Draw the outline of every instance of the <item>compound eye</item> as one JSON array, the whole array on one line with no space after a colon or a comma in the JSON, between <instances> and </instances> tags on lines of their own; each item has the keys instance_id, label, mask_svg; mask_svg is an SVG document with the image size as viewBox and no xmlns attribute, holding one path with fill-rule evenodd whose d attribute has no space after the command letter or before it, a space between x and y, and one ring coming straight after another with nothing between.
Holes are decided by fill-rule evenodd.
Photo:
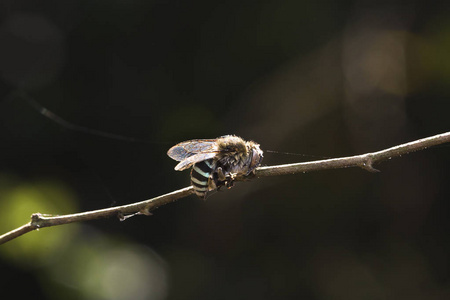
<instances>
[{"instance_id":1,"label":"compound eye","mask_svg":"<svg viewBox=\"0 0 450 300\"><path fill-rule=\"evenodd\" d=\"M262 159L262 156L256 151L254 150L253 149L251 154L252 156L247 175L251 173L260 163Z\"/></svg>"}]
</instances>

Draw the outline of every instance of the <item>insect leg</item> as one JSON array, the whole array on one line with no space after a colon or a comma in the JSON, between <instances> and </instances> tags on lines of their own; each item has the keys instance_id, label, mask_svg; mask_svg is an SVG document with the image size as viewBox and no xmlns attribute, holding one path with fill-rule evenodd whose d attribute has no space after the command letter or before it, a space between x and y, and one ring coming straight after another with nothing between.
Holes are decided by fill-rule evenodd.
<instances>
[{"instance_id":1,"label":"insect leg","mask_svg":"<svg viewBox=\"0 0 450 300\"><path fill-rule=\"evenodd\" d=\"M223 172L223 169L220 167L219 166L216 170L218 176L218 180L222 182L227 180L227 178Z\"/></svg>"}]
</instances>

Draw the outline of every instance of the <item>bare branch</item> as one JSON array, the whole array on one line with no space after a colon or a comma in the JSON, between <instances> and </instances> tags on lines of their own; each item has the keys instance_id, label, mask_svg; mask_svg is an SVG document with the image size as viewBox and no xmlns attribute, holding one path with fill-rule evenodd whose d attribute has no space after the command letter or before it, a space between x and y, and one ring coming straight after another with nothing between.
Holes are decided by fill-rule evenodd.
<instances>
[{"instance_id":1,"label":"bare branch","mask_svg":"<svg viewBox=\"0 0 450 300\"><path fill-rule=\"evenodd\" d=\"M389 159L428 148L434 146L450 142L450 132L445 133L403 144L379 151L360 155L331 159L300 163L261 167L257 169L256 176L261 177L282 175L299 173L330 169L346 168L351 167L360 167L369 171L374 172L378 171L373 166L374 163L378 163L383 161Z\"/></svg>"},{"instance_id":2,"label":"bare branch","mask_svg":"<svg viewBox=\"0 0 450 300\"><path fill-rule=\"evenodd\" d=\"M191 186L169 193L154 198L131 204L86 212L66 215L59 215L55 216L36 213L31 216L31 222L28 223L16 229L6 233L0 236L0 244L5 243L26 233L41 228L78 222L117 216L120 220L124 220L129 217L140 214L145 215L151 215L151 211L161 206L175 201L182 198L186 197L194 192Z\"/></svg>"},{"instance_id":3,"label":"bare branch","mask_svg":"<svg viewBox=\"0 0 450 300\"><path fill-rule=\"evenodd\" d=\"M22 235L26 233L34 230L38 228L33 228L33 227L30 222L20 227L6 233L1 236L0 237L0 244L1 244L5 243Z\"/></svg>"},{"instance_id":4,"label":"bare branch","mask_svg":"<svg viewBox=\"0 0 450 300\"><path fill-rule=\"evenodd\" d=\"M256 169L255 177L277 176L280 175L302 173L321 170L354 167L360 167L371 172L378 172L372 165L382 161L438 145L450 142L450 132L445 133L407 143L376 152L347 157L323 160L309 162L272 166L260 167ZM192 187L188 187L150 199L126 205L86 212L67 215L55 216L51 216L38 213L33 214L30 222L1 236L0 237L0 244L5 243L26 233L37 229L47 227L108 217L116 216L123 220L138 214L147 215L151 215L151 211L161 206L191 195L195 192ZM238 178L238 180L242 180L246 178Z\"/></svg>"}]
</instances>

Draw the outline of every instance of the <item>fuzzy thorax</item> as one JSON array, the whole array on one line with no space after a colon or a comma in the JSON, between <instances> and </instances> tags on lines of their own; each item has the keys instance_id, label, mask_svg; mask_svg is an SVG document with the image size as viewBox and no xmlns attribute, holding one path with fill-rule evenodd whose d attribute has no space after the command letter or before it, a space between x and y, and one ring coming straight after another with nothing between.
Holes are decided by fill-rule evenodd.
<instances>
[{"instance_id":1,"label":"fuzzy thorax","mask_svg":"<svg viewBox=\"0 0 450 300\"><path fill-rule=\"evenodd\" d=\"M241 138L236 136L225 136L217 139L218 153L217 158L218 166L222 167L226 173L237 175L249 175L260 163L263 157L263 153L258 144L252 141L245 141Z\"/></svg>"}]
</instances>

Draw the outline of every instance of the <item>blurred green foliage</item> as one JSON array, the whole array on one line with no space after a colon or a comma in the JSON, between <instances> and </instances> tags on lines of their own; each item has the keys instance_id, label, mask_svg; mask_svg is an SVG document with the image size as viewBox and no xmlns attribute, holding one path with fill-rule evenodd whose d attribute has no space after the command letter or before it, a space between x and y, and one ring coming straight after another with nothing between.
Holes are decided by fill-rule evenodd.
<instances>
[{"instance_id":1,"label":"blurred green foliage","mask_svg":"<svg viewBox=\"0 0 450 300\"><path fill-rule=\"evenodd\" d=\"M73 193L63 184L51 181L25 182L6 174L0 175L0 192L1 196L0 209L0 228L3 233L21 226L30 221L31 214L38 212L61 214L70 213L76 211L77 205ZM70 241L70 237L75 234L76 226L71 225L67 226L54 228L54 230L40 230L36 232L32 232L24 236L2 246L0 250L1 255L7 260L12 261L24 268L33 268L44 264L48 264L62 249L65 249Z\"/></svg>"}]
</instances>

